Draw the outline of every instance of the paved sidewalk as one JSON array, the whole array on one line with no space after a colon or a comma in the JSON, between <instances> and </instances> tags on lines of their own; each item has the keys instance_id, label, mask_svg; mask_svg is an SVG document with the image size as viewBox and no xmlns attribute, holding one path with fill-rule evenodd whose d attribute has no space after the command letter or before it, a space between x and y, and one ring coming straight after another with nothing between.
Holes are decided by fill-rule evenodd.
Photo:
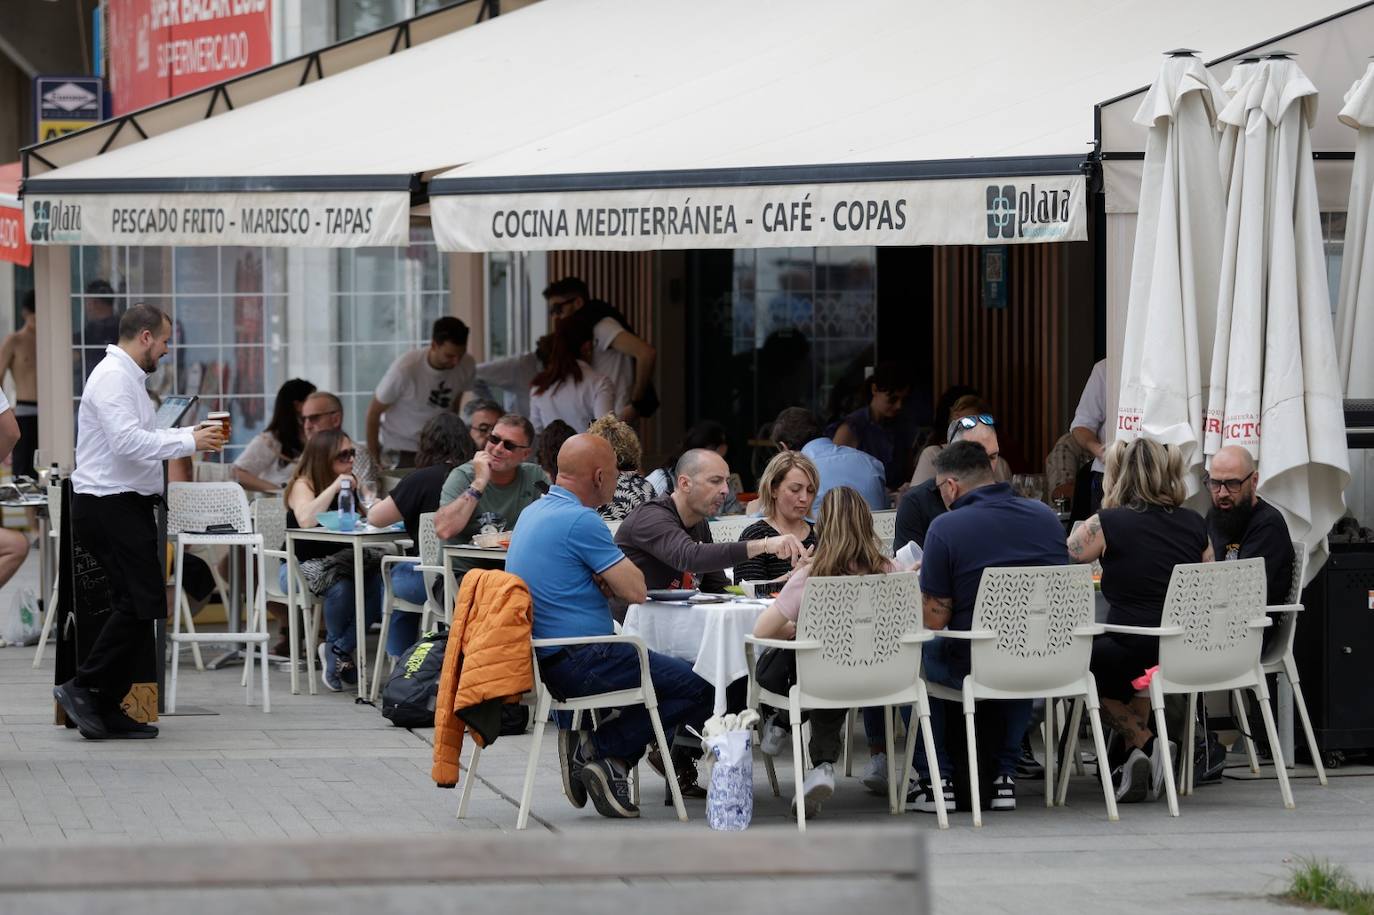
<instances>
[{"instance_id":1,"label":"paved sidewalk","mask_svg":"<svg viewBox=\"0 0 1374 915\"><path fill-rule=\"evenodd\" d=\"M347 694L290 695L288 674L272 670L273 713L244 706L238 668L203 672L183 664L180 702L215 714L164 718L159 740L91 742L52 724L51 661L32 669L33 648L0 650L0 846L411 835L512 829L530 735L500 739L484 756L468 819L455 820L458 792L435 789L429 778L431 731L398 729ZM1107 823L1095 780L1074 779L1067 808L1046 810L1040 781L1020 784L1020 810L986 815L983 829L973 830L967 814L951 814L951 830L938 832L933 817L907 813L899 822L928 829L936 908L941 912L1060 912L1066 907L1116 912L1250 912L1277 908L1265 896L1280 889L1296 856L1314 856L1344 865L1364 880L1374 880L1374 779L1367 770L1341 769L1325 790L1299 769L1294 781L1297 811L1282 810L1276 781L1233 777L1182 800L1183 816L1171 819L1164 804L1122 806L1120 823ZM709 840L702 802L687 802L691 822L679 825L663 802L662 784L646 769L641 822L603 821L590 806L575 811L562 796L553 740L541 751L531 829L592 840L604 830L635 830L650 840L660 830L694 830ZM898 824L856 779L842 779L836 795L809 828L821 833L837 824L885 830ZM784 799L772 798L760 764L756 768L755 830L795 830ZM789 764L780 760L779 775L785 794L793 783ZM0 590L0 606L9 604L11 589Z\"/></svg>"}]
</instances>

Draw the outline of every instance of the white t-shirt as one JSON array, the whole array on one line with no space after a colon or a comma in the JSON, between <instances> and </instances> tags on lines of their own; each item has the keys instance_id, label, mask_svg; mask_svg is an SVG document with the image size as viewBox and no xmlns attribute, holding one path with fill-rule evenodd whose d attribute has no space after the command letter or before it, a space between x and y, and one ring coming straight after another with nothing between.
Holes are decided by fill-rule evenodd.
<instances>
[{"instance_id":1,"label":"white t-shirt","mask_svg":"<svg viewBox=\"0 0 1374 915\"><path fill-rule=\"evenodd\" d=\"M380 435L382 447L404 451L418 451L418 436L425 423L435 415L458 403L462 393L472 387L476 374L476 363L470 354L464 354L457 367L450 370L435 370L428 364L427 347L406 353L396 359L384 375L375 392L376 398L388 406L382 415Z\"/></svg>"},{"instance_id":2,"label":"white t-shirt","mask_svg":"<svg viewBox=\"0 0 1374 915\"><path fill-rule=\"evenodd\" d=\"M530 389L530 419L537 434L556 419L561 419L577 432L584 432L593 420L614 410L614 390L610 379L586 363L578 360L583 376L579 382L570 378L540 393Z\"/></svg>"},{"instance_id":3,"label":"white t-shirt","mask_svg":"<svg viewBox=\"0 0 1374 915\"><path fill-rule=\"evenodd\" d=\"M594 344L592 367L610 379L613 387L616 412L630 403L635 377L635 360L630 356L611 348L614 340L627 329L613 317L608 316L600 320L593 328Z\"/></svg>"},{"instance_id":4,"label":"white t-shirt","mask_svg":"<svg viewBox=\"0 0 1374 915\"><path fill-rule=\"evenodd\" d=\"M1070 428L1084 427L1095 431L1099 441L1106 445L1107 439L1106 395L1107 397L1106 360L1100 360L1094 365L1077 406ZM1105 467L1101 459L1094 459L1092 469L1096 472L1104 472Z\"/></svg>"}]
</instances>

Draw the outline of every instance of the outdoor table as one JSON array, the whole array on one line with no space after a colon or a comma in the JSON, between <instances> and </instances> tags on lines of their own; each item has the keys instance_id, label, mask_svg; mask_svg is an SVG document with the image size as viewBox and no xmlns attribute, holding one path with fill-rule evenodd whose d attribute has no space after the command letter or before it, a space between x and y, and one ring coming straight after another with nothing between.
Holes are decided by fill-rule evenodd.
<instances>
[{"instance_id":1,"label":"outdoor table","mask_svg":"<svg viewBox=\"0 0 1374 915\"><path fill-rule=\"evenodd\" d=\"M660 602L653 601L629 606L622 628L622 634L639 636L648 648L657 652L691 662L695 673L715 687L714 713L720 715L726 711L726 690L730 683L747 674L744 637L752 633L757 619L770 601L736 599L716 603Z\"/></svg>"},{"instance_id":2,"label":"outdoor table","mask_svg":"<svg viewBox=\"0 0 1374 915\"><path fill-rule=\"evenodd\" d=\"M35 509L38 522L39 575L40 581L39 600L44 613L51 612L51 587L55 577L55 571L52 567L53 551L50 544L48 505L46 495L40 496L34 495L0 501L0 506L21 509Z\"/></svg>"},{"instance_id":3,"label":"outdoor table","mask_svg":"<svg viewBox=\"0 0 1374 915\"><path fill-rule=\"evenodd\" d=\"M348 532L331 530L323 527L308 528L288 528L286 532L286 549L290 570L287 579L287 593L289 628L289 636L292 645L297 645L296 615L292 610L295 598L294 589L299 570L294 547L296 542L305 541L343 544L352 548L355 586L355 628L358 644L356 653L357 679L357 694L360 699L366 695L367 671L365 597L363 562L363 546L390 543L410 543L404 528L397 526L378 528L366 523L359 523L355 530ZM297 665L291 665L292 694L299 693L299 670Z\"/></svg>"},{"instance_id":4,"label":"outdoor table","mask_svg":"<svg viewBox=\"0 0 1374 915\"><path fill-rule=\"evenodd\" d=\"M445 601L449 609L453 608L456 597L456 581L452 572L451 560L455 558L479 559L499 562L504 565L507 555L507 549L499 547L481 547L467 542L467 544L445 544L442 550L444 574Z\"/></svg>"}]
</instances>

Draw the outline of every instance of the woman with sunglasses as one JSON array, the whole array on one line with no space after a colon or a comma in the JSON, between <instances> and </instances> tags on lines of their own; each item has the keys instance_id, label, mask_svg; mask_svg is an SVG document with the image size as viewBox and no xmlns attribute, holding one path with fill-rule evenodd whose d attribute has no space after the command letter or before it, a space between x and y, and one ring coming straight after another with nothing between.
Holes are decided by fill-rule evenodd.
<instances>
[{"instance_id":1,"label":"woman with sunglasses","mask_svg":"<svg viewBox=\"0 0 1374 915\"><path fill-rule=\"evenodd\" d=\"M957 429L971 430L980 424L996 427L996 423L987 406L975 395L965 395L956 401L950 411L951 420L944 432L944 441L929 445L921 451L915 471L910 481L913 488L935 477L934 465L935 459L943 448L954 438ZM994 464L994 472L999 483L1011 480L1011 468L1000 454Z\"/></svg>"},{"instance_id":2,"label":"woman with sunglasses","mask_svg":"<svg viewBox=\"0 0 1374 915\"><path fill-rule=\"evenodd\" d=\"M1214 559L1204 518L1183 506L1186 496L1182 455L1178 450L1145 438L1129 442L1117 441L1107 450L1102 509L1073 531L1067 542L1071 562L1101 561L1101 590L1109 605L1108 624L1159 627L1174 565ZM1113 769L1118 803L1158 798L1163 779L1163 754L1151 731L1149 699L1138 698L1132 682L1158 663L1158 638L1110 633L1094 639L1090 668L1096 680L1105 721L1122 736L1128 752L1124 761Z\"/></svg>"},{"instance_id":3,"label":"woman with sunglasses","mask_svg":"<svg viewBox=\"0 0 1374 915\"><path fill-rule=\"evenodd\" d=\"M358 639L355 616L355 583L352 577L352 546L340 550L337 544L301 541L295 545L295 553L307 585L314 594L323 599L326 634L318 649L322 665L321 676L326 689L336 692L357 682L357 670L354 657ZM287 527L317 527L319 514L336 509L344 481L348 481L356 496L359 492L359 482L353 471L356 449L354 444L340 429L318 430L306 443L300 462L286 489ZM364 582L366 619L370 623L380 620L383 584L379 571L375 569L366 573ZM281 568L281 587L285 590L287 569L284 563Z\"/></svg>"}]
</instances>

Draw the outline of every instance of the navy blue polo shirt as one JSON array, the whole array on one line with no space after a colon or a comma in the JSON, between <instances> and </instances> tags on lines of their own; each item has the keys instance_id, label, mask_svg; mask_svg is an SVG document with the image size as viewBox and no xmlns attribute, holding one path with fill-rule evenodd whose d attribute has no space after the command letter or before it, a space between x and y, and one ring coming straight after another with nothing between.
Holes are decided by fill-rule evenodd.
<instances>
[{"instance_id":1,"label":"navy blue polo shirt","mask_svg":"<svg viewBox=\"0 0 1374 915\"><path fill-rule=\"evenodd\" d=\"M937 598L953 598L953 611L948 629L970 630L982 571L988 567L1068 565L1065 531L1054 511L1044 503L1016 496L1008 483L997 483L975 489L954 501L950 511L933 519L925 541L920 580L923 593Z\"/></svg>"}]
</instances>

